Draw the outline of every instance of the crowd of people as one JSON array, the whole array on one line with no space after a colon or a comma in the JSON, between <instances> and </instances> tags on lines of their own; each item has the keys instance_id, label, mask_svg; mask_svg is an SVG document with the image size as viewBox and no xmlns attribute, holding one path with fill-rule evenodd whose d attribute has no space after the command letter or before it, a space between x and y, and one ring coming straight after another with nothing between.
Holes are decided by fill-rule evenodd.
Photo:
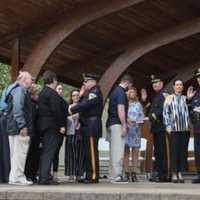
<instances>
[{"instance_id":1,"label":"crowd of people","mask_svg":"<svg viewBox=\"0 0 200 200\"><path fill-rule=\"evenodd\" d=\"M58 83L56 74L52 71L48 70L43 74L44 88L34 83L35 79L27 72L21 72L14 83L5 88L2 94L0 105L0 182L7 183L14 185L31 185L35 183L42 185L54 185L59 184L58 174L59 158L59 153L65 137L65 149L64 158L65 168L65 175L70 182L94 183L98 183L100 178L99 169L99 159L98 142L102 135L102 127L103 97L102 93L98 84L98 76L91 74L84 74L82 87L79 89L73 89L70 94L69 101L62 97L63 85ZM155 160L153 164L152 175L149 180L156 182L163 182L184 183L184 178L182 173L187 171L187 166L188 144L190 136L191 125L193 125L194 138L195 156L197 171L197 178L193 180L193 183L200 183L200 91L198 87L196 91L192 86L188 88L187 95L183 95L184 84L182 80L178 79L174 80L172 94L167 93L164 89L164 81L160 77L152 76L151 79L152 87L155 94L151 99L146 89L142 88L139 93L133 85L133 79L128 73L121 77L119 82L110 93L109 98L108 117L106 125L107 129L107 139L110 145L110 168L109 179L111 183L127 183L130 181L134 182L138 180L137 174L139 151L141 145L142 127L146 120L150 120L151 124L151 130L149 134L153 134ZM194 74L200 87L200 69L197 69Z\"/></svg>"}]
</instances>

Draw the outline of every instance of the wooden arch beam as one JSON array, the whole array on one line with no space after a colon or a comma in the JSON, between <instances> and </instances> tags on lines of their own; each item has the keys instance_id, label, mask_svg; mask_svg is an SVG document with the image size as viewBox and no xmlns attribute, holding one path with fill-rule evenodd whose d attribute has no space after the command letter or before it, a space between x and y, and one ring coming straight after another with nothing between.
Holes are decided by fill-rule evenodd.
<instances>
[{"instance_id":1,"label":"wooden arch beam","mask_svg":"<svg viewBox=\"0 0 200 200\"><path fill-rule=\"evenodd\" d=\"M104 98L105 99L108 95L113 85L117 80L120 76L131 64L144 55L160 47L165 45L185 38L198 33L200 32L200 18L196 18L196 19L190 21L179 25L170 29L168 29L164 31L156 33L146 38L140 39L142 40L137 40L131 43L129 48L123 53L112 63L108 69L103 75L101 78L99 83L103 92Z\"/></svg>"},{"instance_id":2,"label":"wooden arch beam","mask_svg":"<svg viewBox=\"0 0 200 200\"><path fill-rule=\"evenodd\" d=\"M106 0L96 1L90 0L92 1L88 2L80 7L76 8L73 12L69 14L61 20L47 32L34 48L31 54L26 61L24 65L23 69L28 71L35 76L38 75L42 67L45 63L49 57L60 44L72 33L77 30L82 26L87 24L97 19L131 6L144 1L145 0Z\"/></svg>"},{"instance_id":3,"label":"wooden arch beam","mask_svg":"<svg viewBox=\"0 0 200 200\"><path fill-rule=\"evenodd\" d=\"M192 65L186 67L188 68L185 68L185 70L181 69L178 71L177 70L177 74L165 87L165 89L169 90L167 91L172 91L173 81L177 79L180 79L184 81L184 83L185 83L191 79L191 77L192 79L194 75L194 71L198 68L200 67L200 62L198 62Z\"/></svg>"}]
</instances>

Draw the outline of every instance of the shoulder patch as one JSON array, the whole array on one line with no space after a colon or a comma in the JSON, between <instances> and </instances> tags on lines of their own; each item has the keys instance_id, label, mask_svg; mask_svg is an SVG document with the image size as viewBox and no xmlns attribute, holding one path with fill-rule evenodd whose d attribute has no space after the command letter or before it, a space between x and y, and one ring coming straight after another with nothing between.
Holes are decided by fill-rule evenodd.
<instances>
[{"instance_id":1,"label":"shoulder patch","mask_svg":"<svg viewBox=\"0 0 200 200\"><path fill-rule=\"evenodd\" d=\"M89 100L96 98L98 96L94 93L89 93L89 98L88 96Z\"/></svg>"}]
</instances>

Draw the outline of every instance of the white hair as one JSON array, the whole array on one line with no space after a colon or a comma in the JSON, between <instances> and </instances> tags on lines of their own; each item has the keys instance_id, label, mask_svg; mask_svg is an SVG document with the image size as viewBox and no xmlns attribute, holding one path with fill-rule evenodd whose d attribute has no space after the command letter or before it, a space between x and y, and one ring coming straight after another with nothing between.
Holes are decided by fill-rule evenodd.
<instances>
[{"instance_id":1,"label":"white hair","mask_svg":"<svg viewBox=\"0 0 200 200\"><path fill-rule=\"evenodd\" d=\"M23 80L28 77L32 77L30 73L26 71L22 71L24 72L20 71L18 77L17 76L17 81L19 81Z\"/></svg>"}]
</instances>

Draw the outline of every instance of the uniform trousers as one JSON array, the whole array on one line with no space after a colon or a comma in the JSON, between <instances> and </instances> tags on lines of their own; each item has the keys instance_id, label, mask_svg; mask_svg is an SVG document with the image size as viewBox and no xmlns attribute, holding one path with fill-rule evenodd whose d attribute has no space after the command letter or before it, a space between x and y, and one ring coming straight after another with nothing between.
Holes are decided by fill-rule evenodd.
<instances>
[{"instance_id":1,"label":"uniform trousers","mask_svg":"<svg viewBox=\"0 0 200 200\"><path fill-rule=\"evenodd\" d=\"M51 170L51 166L53 162L53 160L55 156L60 144L63 139L63 135L59 133L56 130L52 129L48 129L50 130L46 130L42 135L43 135L43 148L40 160L39 180L41 182L50 180L52 178L50 174Z\"/></svg>"},{"instance_id":2,"label":"uniform trousers","mask_svg":"<svg viewBox=\"0 0 200 200\"><path fill-rule=\"evenodd\" d=\"M171 132L171 160L172 172L182 172L187 170L187 155L188 149L189 133L185 131L181 132Z\"/></svg>"},{"instance_id":3,"label":"uniform trousers","mask_svg":"<svg viewBox=\"0 0 200 200\"><path fill-rule=\"evenodd\" d=\"M163 176L167 175L167 159L166 142L166 133L164 132L155 132L153 133L154 145L154 155L155 157L154 170L158 173L158 177L162 178Z\"/></svg>"},{"instance_id":4,"label":"uniform trousers","mask_svg":"<svg viewBox=\"0 0 200 200\"><path fill-rule=\"evenodd\" d=\"M83 140L83 137L79 135L75 136L77 137L76 148L77 151L75 152L77 153L76 156L76 176L79 177L83 176L83 175L85 171L85 167L84 163L85 159L85 152Z\"/></svg>"},{"instance_id":5,"label":"uniform trousers","mask_svg":"<svg viewBox=\"0 0 200 200\"><path fill-rule=\"evenodd\" d=\"M194 143L195 157L195 162L197 170L198 175L200 176L200 132L194 132Z\"/></svg>"},{"instance_id":6,"label":"uniform trousers","mask_svg":"<svg viewBox=\"0 0 200 200\"><path fill-rule=\"evenodd\" d=\"M88 136L83 136L84 147L85 155L85 165L86 179L89 180L93 180L98 181L99 177L99 157L98 146L98 142L99 138L98 137Z\"/></svg>"},{"instance_id":7,"label":"uniform trousers","mask_svg":"<svg viewBox=\"0 0 200 200\"><path fill-rule=\"evenodd\" d=\"M26 179L24 172L25 168L25 165L29 147L30 141L30 137L28 136L15 135L13 136L9 136L10 153L11 167L10 173L9 176L9 182L24 182Z\"/></svg>"}]
</instances>

